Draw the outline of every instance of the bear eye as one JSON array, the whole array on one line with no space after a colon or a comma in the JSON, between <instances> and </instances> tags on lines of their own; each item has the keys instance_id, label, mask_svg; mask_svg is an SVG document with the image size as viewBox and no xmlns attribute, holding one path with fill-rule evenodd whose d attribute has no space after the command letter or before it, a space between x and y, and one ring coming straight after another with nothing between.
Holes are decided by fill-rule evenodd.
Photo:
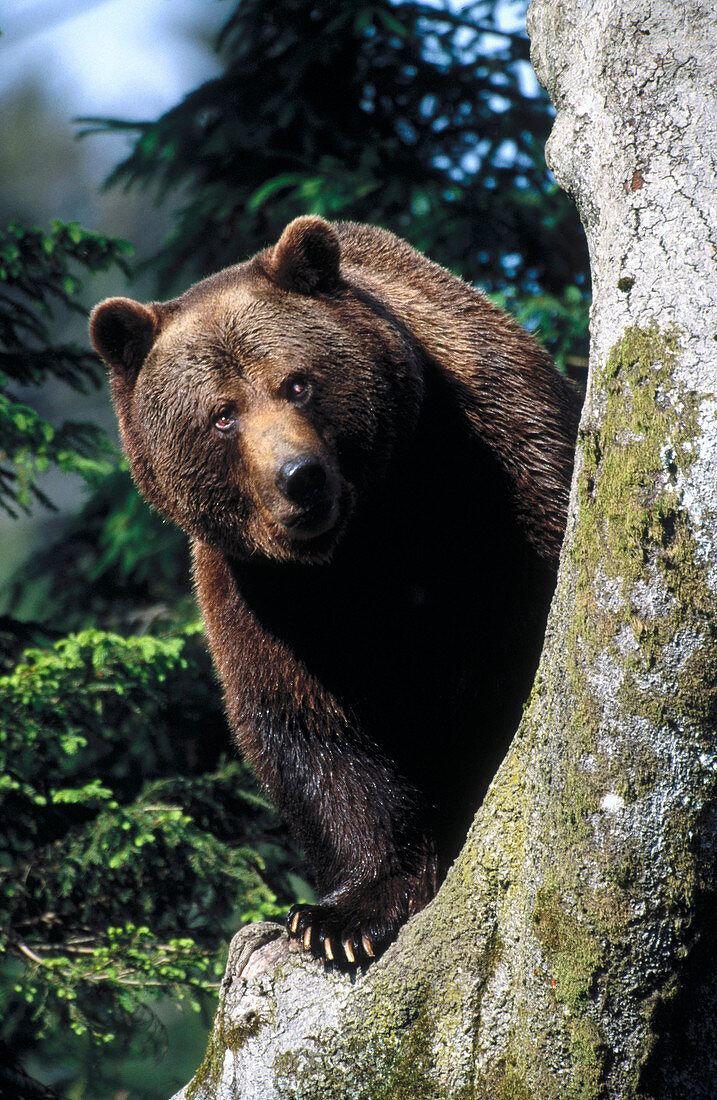
<instances>
[{"instance_id":1,"label":"bear eye","mask_svg":"<svg viewBox=\"0 0 717 1100\"><path fill-rule=\"evenodd\" d=\"M233 405L228 404L220 407L214 415L214 427L221 432L226 432L233 428L236 422L236 411Z\"/></svg>"},{"instance_id":2,"label":"bear eye","mask_svg":"<svg viewBox=\"0 0 717 1100\"><path fill-rule=\"evenodd\" d=\"M312 389L310 380L301 374L297 374L290 377L286 384L286 396L289 401L298 405L303 404L310 398Z\"/></svg>"}]
</instances>

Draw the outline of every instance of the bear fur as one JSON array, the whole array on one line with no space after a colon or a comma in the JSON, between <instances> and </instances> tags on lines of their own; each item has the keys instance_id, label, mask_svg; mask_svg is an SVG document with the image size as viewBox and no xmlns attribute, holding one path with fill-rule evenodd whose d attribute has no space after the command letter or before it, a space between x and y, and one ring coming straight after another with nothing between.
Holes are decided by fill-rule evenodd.
<instances>
[{"instance_id":1,"label":"bear fur","mask_svg":"<svg viewBox=\"0 0 717 1100\"><path fill-rule=\"evenodd\" d=\"M194 286L174 301L144 305L118 297L96 306L91 319L91 340L107 364L124 447L137 483L149 502L191 535L196 589L234 736L314 869L321 900L289 911L288 933L313 952L345 966L362 964L385 949L403 922L432 899L447 863L458 851L481 795L518 722L537 664L565 523L579 409L578 396L533 338L479 293L385 230L303 216L288 225L277 245Z\"/></svg>"}]
</instances>

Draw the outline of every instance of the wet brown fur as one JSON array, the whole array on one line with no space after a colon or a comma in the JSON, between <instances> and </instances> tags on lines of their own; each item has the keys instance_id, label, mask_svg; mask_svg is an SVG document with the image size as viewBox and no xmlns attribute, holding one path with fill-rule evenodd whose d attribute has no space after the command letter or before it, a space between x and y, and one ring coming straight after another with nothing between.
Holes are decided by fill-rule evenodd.
<instances>
[{"instance_id":1,"label":"wet brown fur","mask_svg":"<svg viewBox=\"0 0 717 1100\"><path fill-rule=\"evenodd\" d=\"M191 535L197 592L236 741L273 798L316 873L321 903L290 913L289 932L316 952L358 963L381 951L408 917L429 902L519 716L537 662L565 521L579 402L534 339L477 292L391 234L373 227L302 218L289 225L276 246L195 286L176 301L145 306L115 298L97 307L90 322L93 342L110 366L112 389L125 449L146 498ZM326 478L317 509L286 498L277 472L307 453L319 463ZM295 380L310 382L309 397L293 397Z\"/></svg>"}]
</instances>

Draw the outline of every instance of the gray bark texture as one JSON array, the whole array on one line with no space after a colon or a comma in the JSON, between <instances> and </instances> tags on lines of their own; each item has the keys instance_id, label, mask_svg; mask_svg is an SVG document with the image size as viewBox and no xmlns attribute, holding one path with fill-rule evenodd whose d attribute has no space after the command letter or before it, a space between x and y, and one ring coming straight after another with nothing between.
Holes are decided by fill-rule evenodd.
<instances>
[{"instance_id":1,"label":"gray bark texture","mask_svg":"<svg viewBox=\"0 0 717 1100\"><path fill-rule=\"evenodd\" d=\"M589 238L594 282L590 384L581 428L568 531L541 664L523 722L476 818L465 847L434 902L410 922L388 953L357 978L326 972L319 963L289 949L278 926L244 928L233 944L206 1059L181 1100L350 1100L547 1100L551 1098L713 1099L717 1092L717 943L715 910L717 647L717 29L712 0L533 0L529 16L534 66L558 109L547 157L559 181L576 199Z\"/></svg>"}]
</instances>

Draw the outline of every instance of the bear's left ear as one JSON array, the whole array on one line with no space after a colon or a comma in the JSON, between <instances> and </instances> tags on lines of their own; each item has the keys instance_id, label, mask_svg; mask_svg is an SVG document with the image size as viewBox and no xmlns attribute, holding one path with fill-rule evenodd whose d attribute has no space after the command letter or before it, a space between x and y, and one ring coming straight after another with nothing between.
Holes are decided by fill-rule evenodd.
<instances>
[{"instance_id":1,"label":"bear's left ear","mask_svg":"<svg viewBox=\"0 0 717 1100\"><path fill-rule=\"evenodd\" d=\"M307 295L319 292L330 293L335 290L339 282L340 248L338 237L330 224L318 216L303 216L297 218L286 227L278 243L274 246L270 260L270 276L284 289Z\"/></svg>"},{"instance_id":2,"label":"bear's left ear","mask_svg":"<svg viewBox=\"0 0 717 1100\"><path fill-rule=\"evenodd\" d=\"M111 298L97 305L90 315L90 337L96 351L112 370L121 377L123 382L133 385L144 361L152 346L160 328L160 312L156 305L145 306L128 298Z\"/></svg>"}]
</instances>

